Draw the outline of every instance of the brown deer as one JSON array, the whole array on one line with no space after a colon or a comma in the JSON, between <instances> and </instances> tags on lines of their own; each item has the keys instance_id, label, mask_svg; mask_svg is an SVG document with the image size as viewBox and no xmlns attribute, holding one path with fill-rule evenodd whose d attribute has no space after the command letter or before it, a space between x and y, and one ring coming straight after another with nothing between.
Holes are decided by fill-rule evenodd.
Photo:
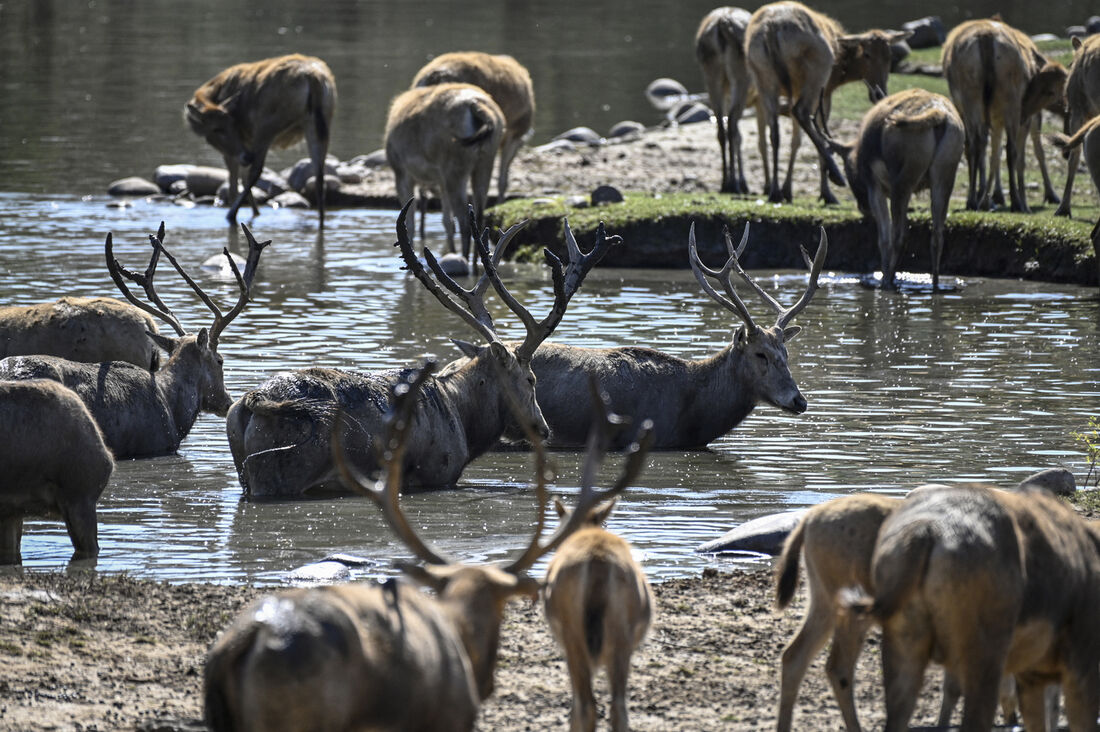
<instances>
[{"instance_id":1,"label":"brown deer","mask_svg":"<svg viewBox=\"0 0 1100 732\"><path fill-rule=\"evenodd\" d=\"M504 202L508 187L510 166L528 131L532 128L535 109L534 89L528 70L511 56L472 52L454 52L440 55L421 68L414 78L412 87L423 87L446 83L462 83L471 84L487 92L500 109L506 126L500 142L500 153L497 194L498 202Z\"/></svg>"},{"instance_id":2,"label":"brown deer","mask_svg":"<svg viewBox=\"0 0 1100 732\"><path fill-rule=\"evenodd\" d=\"M66 387L48 380L0 381L0 433L6 436L6 447L0 454L0 472L4 477L0 497L0 564L20 564L24 516L61 516L74 548L73 560L95 558L99 553L96 505L115 467L112 456L94 419L78 396Z\"/></svg>"},{"instance_id":3,"label":"brown deer","mask_svg":"<svg viewBox=\"0 0 1100 732\"><path fill-rule=\"evenodd\" d=\"M486 206L494 158L504 136L505 118L500 108L487 92L470 84L442 83L433 86L415 87L396 97L391 104L385 131L385 155L393 170L399 200L410 200L415 185L439 191L449 250L454 253L454 216L460 216L459 229L464 258L470 260L470 241L476 230L463 215L471 201L468 186L472 189L472 205L478 223Z\"/></svg>"},{"instance_id":4,"label":"brown deer","mask_svg":"<svg viewBox=\"0 0 1100 732\"><path fill-rule=\"evenodd\" d=\"M571 298L589 271L619 239L600 234L591 253L572 252L564 273L557 257L546 254L553 276L555 299L550 313L539 322L513 297L500 280L496 267L503 252L522 227L520 223L502 234L492 255L488 252L488 229L480 236L478 252L486 269L473 288L463 289L445 274L429 250L424 251L430 274L418 260L409 239L405 220L412 203L411 198L397 219L398 245L406 267L446 308L460 317L486 341L485 347L456 341L469 360L463 365L432 377L422 393L416 428L410 435L404 474L407 487L437 488L454 486L467 464L506 436L521 440L525 423L544 437L548 428L535 400L535 376L531 369L532 353L559 323ZM278 375L241 397L228 412L227 431L237 473L248 496L300 497L308 491L341 491L331 453L332 418L338 409L345 411L356 428L345 436L350 459L367 475L380 468L372 449L373 436L378 430L388 392L404 371L362 373L324 368L312 368ZM489 284L526 327L527 338L518 345L501 342L483 300ZM506 394L513 393L524 408L518 417L507 405Z\"/></svg>"},{"instance_id":5,"label":"brown deer","mask_svg":"<svg viewBox=\"0 0 1100 732\"><path fill-rule=\"evenodd\" d=\"M349 487L366 494L381 508L384 520L420 563L401 562L397 566L412 580L434 590L434 597L417 591L404 581L392 579L383 584L356 584L285 591L262 599L242 613L223 633L207 655L204 689L205 722L214 730L292 730L299 732L380 729L440 732L473 729L480 703L492 694L503 611L509 598L520 595L534 596L540 584L526 573L533 564L580 528L594 506L622 491L640 472L647 445L643 434L615 486L599 492L584 480L572 517L544 540L542 536L547 498L547 455L535 437L535 531L527 547L507 565L470 565L453 560L427 545L414 530L399 505L407 447L415 431L415 415L422 407L418 391L431 385L427 369L395 384L393 405L381 440L386 479L373 487L344 453L340 435L334 441L334 461ZM612 429L612 420L605 416L600 429Z\"/></svg>"},{"instance_id":6,"label":"brown deer","mask_svg":"<svg viewBox=\"0 0 1100 732\"><path fill-rule=\"evenodd\" d=\"M1083 40L1078 37L1073 38L1074 57L1069 69L1065 85L1066 132L1072 134L1078 131L1087 121L1100 114L1100 36L1092 35ZM1075 150L1070 153L1065 187L1061 202L1054 215L1071 216L1071 201L1073 184L1080 161L1080 152Z\"/></svg>"},{"instance_id":7,"label":"brown deer","mask_svg":"<svg viewBox=\"0 0 1100 732\"><path fill-rule=\"evenodd\" d=\"M791 181L795 155L800 143L799 128L807 134L817 149L821 164L821 197L828 205L838 202L828 187L828 180L844 186L844 178L831 156L824 130L827 124L833 91L842 84L862 80L867 84L871 104L885 96L891 60L890 44L909 37L910 32L872 30L859 35L846 35L836 21L797 2L785 1L764 5L754 12L745 33L745 57L758 95L757 112L760 151L764 164L766 188L771 202L791 201ZM779 130L780 96L788 97L793 122L790 160L784 185L779 185ZM763 133L766 127L769 134L771 152L769 169L768 143Z\"/></svg>"},{"instance_id":8,"label":"brown deer","mask_svg":"<svg viewBox=\"0 0 1100 732\"><path fill-rule=\"evenodd\" d=\"M654 600L643 570L632 557L630 545L622 538L602 528L616 502L611 500L592 507L582 527L563 542L548 565L544 595L544 609L553 634L565 652L573 693L571 730L594 732L596 724L596 706L592 689L593 671L602 666L607 674L612 696L611 729L625 732L628 728L627 689L631 654L644 638L651 624ZM587 465L581 485L592 485L597 467L591 457L603 455L609 447L611 435L608 430L593 430L589 439ZM594 386L589 391L605 417L610 411L609 399ZM569 512L559 500L555 500L555 509L562 522L569 522Z\"/></svg>"},{"instance_id":9,"label":"brown deer","mask_svg":"<svg viewBox=\"0 0 1100 732\"><path fill-rule=\"evenodd\" d=\"M1072 160L1074 156L1079 158L1082 149L1084 153L1085 162L1097 191L1100 192L1100 114L1083 124L1073 136L1057 135L1053 138L1054 144L1063 150ZM1094 250L1094 256L1100 268L1100 220L1099 218L1090 235Z\"/></svg>"},{"instance_id":10,"label":"brown deer","mask_svg":"<svg viewBox=\"0 0 1100 732\"><path fill-rule=\"evenodd\" d=\"M336 100L336 88L333 74L321 59L293 54L229 67L199 87L184 109L185 121L192 131L202 137L223 156L229 175L229 196L234 199L226 218L235 222L239 208L247 200L257 216L259 211L252 197L252 187L259 180L269 148L286 148L305 138L315 172L316 205L323 225L325 198L325 163ZM243 179L243 188L238 194L238 179L241 166L247 171Z\"/></svg>"},{"instance_id":11,"label":"brown deer","mask_svg":"<svg viewBox=\"0 0 1100 732\"><path fill-rule=\"evenodd\" d=\"M914 192L926 188L930 190L932 230L930 240L930 260L934 291L939 285L939 263L943 247L945 220L958 166L963 152L965 137L963 124L951 101L944 97L921 89L911 89L887 97L873 106L864 117L856 140L851 144L830 143L840 156L853 194L862 213L875 221L882 272L881 284L885 288L893 287L898 264L904 251L909 202Z\"/></svg>"},{"instance_id":12,"label":"brown deer","mask_svg":"<svg viewBox=\"0 0 1100 732\"><path fill-rule=\"evenodd\" d=\"M1071 730L1096 730L1100 701L1100 632L1092 614L1100 599L1100 538L1068 507L1044 490L1000 491L981 485L961 485L916 492L885 520L879 532L872 560L873 599L853 592L844 601L855 613L866 613L883 627L883 658L888 732L907 729L927 662L936 660L957 680L964 697L961 731L989 730L992 725L1003 673L1015 676L1025 727L1030 730L1046 729L1044 695L1048 683L1061 683L1065 692L1067 714Z\"/></svg>"},{"instance_id":13,"label":"brown deer","mask_svg":"<svg viewBox=\"0 0 1100 732\"><path fill-rule=\"evenodd\" d=\"M116 299L104 297L63 297L55 301L25 306L0 306L0 358L13 355L50 355L81 362L125 361L152 371L157 370L160 362L159 349L146 332L157 332L156 322L148 314Z\"/></svg>"},{"instance_id":14,"label":"brown deer","mask_svg":"<svg viewBox=\"0 0 1100 732\"><path fill-rule=\"evenodd\" d=\"M1001 133L1005 134L1010 206L1013 211L1029 212L1023 181L1025 140L1033 117L1059 99L1066 72L1059 64L1047 63L1035 46L1024 34L998 20L980 19L964 22L951 30L943 47L942 62L951 95L965 126L969 182L967 207L974 210L989 208L991 191L986 175L984 155L987 142L991 142L991 155L994 161L999 158Z\"/></svg>"},{"instance_id":15,"label":"brown deer","mask_svg":"<svg viewBox=\"0 0 1100 732\"><path fill-rule=\"evenodd\" d=\"M133 305L166 321L180 337L176 338L149 334L169 355L167 363L154 374L126 362L85 364L48 356L9 357L0 361L0 379L51 379L67 385L83 400L101 428L105 441L117 458L149 457L175 453L202 410L224 416L232 401L224 385L222 356L216 351L221 333L246 307L260 254L270 242L259 243L242 224L250 248L243 276L225 250L240 291L237 303L225 315L165 248L163 223L156 236L149 236L153 251L148 267L142 275L123 268L114 257L112 233L107 235L105 249L108 269L117 286ZM162 253L215 316L212 326L190 336L156 293L154 282L156 268ZM150 303L142 302L131 292L124 279L129 279L143 288Z\"/></svg>"},{"instance_id":16,"label":"brown deer","mask_svg":"<svg viewBox=\"0 0 1100 732\"><path fill-rule=\"evenodd\" d=\"M702 447L730 431L751 413L758 403L765 402L797 415L808 407L789 370L786 344L802 330L788 323L807 306L813 296L828 247L823 229L813 263L806 258L810 273L807 289L793 306L785 309L746 274L737 260L748 241L748 224L736 250L726 233L729 259L720 271L709 270L698 259L693 225L689 232L689 257L698 282L709 296L745 321L728 345L717 354L702 360L685 360L647 347L589 348L545 343L536 351L532 364L538 383L538 402L551 429L550 442L557 447L582 445L587 437L583 418L593 407L587 401L585 381L593 375L609 395L616 411L631 418L636 424L646 419L653 420L655 449L685 449ZM734 270L778 315L771 327L757 325L731 282ZM708 282L708 277L714 279L727 295L723 296ZM570 232L566 231L567 247L576 248ZM625 444L619 440L613 447L622 448Z\"/></svg>"},{"instance_id":17,"label":"brown deer","mask_svg":"<svg viewBox=\"0 0 1100 732\"><path fill-rule=\"evenodd\" d=\"M751 15L747 10L735 7L720 7L710 11L702 20L695 36L696 58L701 67L711 105L715 112L718 141L722 157L722 175L721 192L744 194L749 192L744 173L741 149L741 136L738 125L745 108L750 101L752 89L744 49L745 32Z\"/></svg>"}]
</instances>

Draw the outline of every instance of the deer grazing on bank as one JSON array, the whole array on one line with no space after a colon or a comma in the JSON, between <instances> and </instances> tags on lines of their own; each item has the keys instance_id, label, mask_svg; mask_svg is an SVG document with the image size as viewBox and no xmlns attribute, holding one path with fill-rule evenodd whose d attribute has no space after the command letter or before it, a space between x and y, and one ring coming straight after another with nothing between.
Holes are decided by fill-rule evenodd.
<instances>
[{"instance_id":1,"label":"deer grazing on bank","mask_svg":"<svg viewBox=\"0 0 1100 732\"><path fill-rule=\"evenodd\" d=\"M745 32L751 15L747 10L735 7L719 7L711 11L702 19L695 38L696 58L702 69L705 85L716 117L717 135L722 157L722 175L721 192L744 194L749 192L744 173L741 149L741 136L738 123L750 98L752 89L744 49Z\"/></svg>"},{"instance_id":2,"label":"deer grazing on bank","mask_svg":"<svg viewBox=\"0 0 1100 732\"><path fill-rule=\"evenodd\" d=\"M527 548L506 565L469 565L450 559L421 540L400 507L399 495L417 414L423 407L419 391L431 385L427 368L395 384L393 407L380 440L386 472L384 482L371 486L344 452L340 435L334 441L334 460L345 482L377 503L388 526L413 553L418 563L404 562L397 564L407 577L434 590L434 597L420 592L403 580L392 579L381 585L355 584L285 591L262 599L242 613L223 633L208 653L204 686L205 720L214 732L233 730L343 731L377 729L443 732L473 729L480 703L492 694L502 616L509 597L536 595L540 584L526 573L533 564L579 530L594 507L622 491L640 472L647 447L644 433L614 486L601 492L584 480L573 513L550 537L543 539L547 491L547 455L535 437L535 529ZM596 429L611 430L614 422L606 415ZM588 465L599 457L589 454Z\"/></svg>"},{"instance_id":3,"label":"deer grazing on bank","mask_svg":"<svg viewBox=\"0 0 1100 732\"><path fill-rule=\"evenodd\" d=\"M94 363L110 361L125 361L152 371L156 371L160 363L159 349L146 332L158 333L156 323L148 314L116 299L104 297L63 297L55 301L25 306L0 306L0 358L15 355L51 355L69 360Z\"/></svg>"},{"instance_id":4,"label":"deer grazing on bank","mask_svg":"<svg viewBox=\"0 0 1100 732\"><path fill-rule=\"evenodd\" d=\"M730 431L751 413L758 403L765 402L797 415L808 407L789 370L786 344L802 330L788 324L807 306L813 296L828 247L824 229L812 264L804 252L810 272L807 289L793 306L785 309L746 274L737 260L748 241L748 224L736 250L726 233L729 259L720 271L709 270L698 259L693 224L689 232L689 257L698 282L709 296L745 321L733 335L733 341L718 353L704 360L685 360L647 347L587 348L545 342L535 353L532 365L539 384L538 401L550 429L550 445L571 448L585 443L586 435L583 415L591 412L592 405L587 402L585 380L594 376L607 393L615 410L637 423L647 419L654 421L654 449L686 449L702 447ZM734 270L778 315L774 326L758 326L731 282ZM578 246L567 229L565 242L571 250ZM727 295L719 294L706 278L714 278ZM621 449L625 444L619 440L612 448Z\"/></svg>"},{"instance_id":5,"label":"deer grazing on bank","mask_svg":"<svg viewBox=\"0 0 1100 732\"><path fill-rule=\"evenodd\" d=\"M573 694L570 727L576 732L594 732L596 724L596 704L592 689L594 671L600 667L605 668L612 696L611 729L624 732L628 729L627 688L631 655L644 638L651 623L654 601L643 570L632 557L630 545L620 537L602 528L616 503L611 500L592 507L583 526L563 542L549 563L544 592L544 609L553 634L565 653ZM590 434L582 487L594 483L598 459L608 450L611 436L609 429L593 430ZM593 380L590 392L605 425L611 405ZM555 500L555 509L562 522L569 522L569 512L559 500Z\"/></svg>"},{"instance_id":6,"label":"deer grazing on bank","mask_svg":"<svg viewBox=\"0 0 1100 732\"><path fill-rule=\"evenodd\" d=\"M1033 118L1061 97L1066 71L1059 64L1047 62L1026 35L997 20L980 19L965 22L952 29L943 46L942 63L951 96L965 126L969 182L967 207L973 210L989 208L990 202L990 187L985 168L985 145L991 142L990 153L995 162L999 157L1001 133L1005 134L1010 206L1013 211L1029 212L1023 181L1025 141ZM991 171L995 170L997 163L991 161Z\"/></svg>"},{"instance_id":7,"label":"deer grazing on bank","mask_svg":"<svg viewBox=\"0 0 1100 732\"><path fill-rule=\"evenodd\" d=\"M335 80L327 65L318 58L294 54L229 67L198 88L184 110L185 121L192 131L203 138L223 156L229 175L229 195L233 200L226 218L235 222L239 208L247 200L257 216L259 211L252 197L252 188L260 178L269 148L286 148L305 138L315 173L316 204L323 225L325 200L325 163L336 100ZM245 169L242 190L238 193L239 171Z\"/></svg>"},{"instance_id":8,"label":"deer grazing on bank","mask_svg":"<svg viewBox=\"0 0 1100 732\"><path fill-rule=\"evenodd\" d=\"M560 322L568 303L589 271L619 239L601 234L589 255L572 250L564 273L560 260L547 251L546 260L552 271L555 298L550 313L539 322L510 294L496 273L500 257L524 224L518 224L502 234L491 256L489 252L487 229L478 241L478 252L486 271L471 289L463 289L445 274L430 251L423 250L430 274L416 257L405 225L411 198L397 219L398 245L406 267L446 308L460 317L487 342L485 346L455 341L469 361L432 377L422 392L415 430L410 435L404 472L406 487L435 488L453 487L467 464L506 436L522 440L526 423L544 438L549 430L535 399L535 376L530 367L533 352ZM241 482L247 495L298 497L311 490L327 491L342 490L330 455L334 413L342 408L356 427L345 435L349 457L363 473L371 474L380 469L371 444L384 414L385 396L405 371L361 373L325 368L312 368L275 376L243 397L231 407L227 421L229 443ZM528 335L521 344L504 344L498 337L483 298L490 284L507 306L524 324ZM506 402L509 392L523 405L523 414L515 415Z\"/></svg>"},{"instance_id":9,"label":"deer grazing on bank","mask_svg":"<svg viewBox=\"0 0 1100 732\"><path fill-rule=\"evenodd\" d=\"M221 333L246 307L260 254L269 242L258 243L246 226L242 225L250 247L243 276L225 250L240 291L236 304L225 315L164 246L163 223L156 236L149 236L153 251L148 267L141 274L124 269L113 256L113 234L107 234L105 250L108 269L117 287L133 305L166 321L180 337L174 338L149 333L150 337L170 354L167 363L154 374L126 362L85 364L47 356L10 357L0 361L0 379L53 379L72 389L82 399L94 417L116 458L150 457L175 453L202 410L224 416L232 401L224 385L222 356L216 351ZM203 328L191 336L156 293L154 279L160 255L166 258L215 316L210 329ZM143 288L150 303L139 300L126 285L125 277Z\"/></svg>"},{"instance_id":10,"label":"deer grazing on bank","mask_svg":"<svg viewBox=\"0 0 1100 732\"><path fill-rule=\"evenodd\" d=\"M528 70L511 56L472 52L455 52L440 55L421 68L414 78L412 87L423 87L446 83L462 83L471 84L484 90L496 103L504 117L505 129L500 142L497 201L504 202L508 187L510 166L528 131L532 128L535 109L534 89Z\"/></svg>"},{"instance_id":11,"label":"deer grazing on bank","mask_svg":"<svg viewBox=\"0 0 1100 732\"><path fill-rule=\"evenodd\" d=\"M391 104L386 125L384 145L388 162L393 170L399 200L411 199L416 185L439 192L444 226L450 252L455 252L453 218L458 215L463 257L469 261L471 236L475 236L486 206L494 158L504 136L505 116L488 92L470 84L442 83L424 87L415 87L396 97ZM471 201L468 185L472 190L472 203L475 215L473 229L464 214Z\"/></svg>"},{"instance_id":12,"label":"deer grazing on bank","mask_svg":"<svg viewBox=\"0 0 1100 732\"><path fill-rule=\"evenodd\" d=\"M995 713L1003 673L1015 676L1025 728L1046 730L1044 695L1048 683L1062 683L1065 694L1070 730L1096 730L1100 701L1100 632L1092 613L1100 600L1100 537L1065 504L1041 489L1003 492L981 485L962 485L915 492L882 524L871 562L872 597L850 591L844 602L850 610L881 623L888 732L907 729L927 662L938 661L957 681L965 699L960 731L990 730Z\"/></svg>"},{"instance_id":13,"label":"deer grazing on bank","mask_svg":"<svg viewBox=\"0 0 1100 732\"><path fill-rule=\"evenodd\" d=\"M939 263L943 247L945 220L958 166L963 152L965 137L963 124L950 99L920 89L911 89L887 97L875 104L864 117L856 140L848 145L829 141L843 162L850 187L861 212L875 222L882 271L881 286L892 288L898 264L904 251L909 202L914 192L928 187L930 193L932 230L930 238L930 262L934 291L939 285Z\"/></svg>"},{"instance_id":14,"label":"deer grazing on bank","mask_svg":"<svg viewBox=\"0 0 1100 732\"><path fill-rule=\"evenodd\" d=\"M1083 40L1077 37L1072 38L1074 57L1069 69L1065 85L1065 102L1067 118L1066 132L1072 134L1078 131L1087 121L1100 114L1100 36L1092 35ZM1080 159L1080 151L1072 150L1069 156L1066 182L1061 202L1054 215L1071 216L1072 189Z\"/></svg>"},{"instance_id":15,"label":"deer grazing on bank","mask_svg":"<svg viewBox=\"0 0 1100 732\"><path fill-rule=\"evenodd\" d=\"M757 94L758 142L764 165L766 189L771 202L791 201L791 180L796 151L800 143L800 129L808 135L818 151L821 164L821 197L827 204L838 202L828 186L828 180L843 186L845 181L829 150L826 131L833 91L842 84L862 80L866 83L872 104L885 95L891 60L890 44L908 37L911 33L875 30L856 35L846 35L836 21L797 2L784 1L764 5L754 12L745 31L745 56ZM784 184L779 185L779 106L781 95L789 98L792 121L791 155ZM771 151L770 162L764 132L765 126L769 134Z\"/></svg>"},{"instance_id":16,"label":"deer grazing on bank","mask_svg":"<svg viewBox=\"0 0 1100 732\"><path fill-rule=\"evenodd\" d=\"M1076 134L1072 136L1058 135L1054 136L1054 143L1072 160L1075 156L1079 158L1083 149L1085 162L1098 193L1100 193L1100 114L1080 126ZM1091 232L1090 238L1093 244L1095 260L1100 268L1100 218Z\"/></svg>"},{"instance_id":17,"label":"deer grazing on bank","mask_svg":"<svg viewBox=\"0 0 1100 732\"><path fill-rule=\"evenodd\" d=\"M73 560L95 558L99 553L96 505L115 467L112 456L94 419L78 396L63 385L47 380L17 381L0 381L0 433L6 436L5 450L0 451L0 469L4 477L0 495L0 564L20 564L23 521L25 516L60 516L64 521L74 549Z\"/></svg>"}]
</instances>

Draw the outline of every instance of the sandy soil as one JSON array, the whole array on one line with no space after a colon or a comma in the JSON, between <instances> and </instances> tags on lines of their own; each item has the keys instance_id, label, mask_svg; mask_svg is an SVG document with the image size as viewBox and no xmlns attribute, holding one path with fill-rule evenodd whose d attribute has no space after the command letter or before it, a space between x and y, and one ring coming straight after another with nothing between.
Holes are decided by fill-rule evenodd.
<instances>
[{"instance_id":1,"label":"sandy soil","mask_svg":"<svg viewBox=\"0 0 1100 732\"><path fill-rule=\"evenodd\" d=\"M201 683L204 654L219 630L258 592L255 588L200 585L172 585L85 573L25 575L0 577L0 730L201 730ZM772 727L778 696L778 672L781 649L796 629L806 604L803 589L793 609L779 616L773 612L770 572L727 574L709 572L703 577L657 584L656 620L646 641L633 658L629 705L632 728L639 730L757 730ZM494 695L483 705L479 730L530 730L567 729L571 695L565 664L538 607L519 601L510 606L503 633ZM843 725L824 677L824 653L808 671L796 713L796 729L841 729ZM857 691L862 719L870 729L881 728L884 718L878 670L878 647L873 635L859 666ZM914 721L934 722L939 675L933 674ZM606 727L606 685L601 677L597 693Z\"/></svg>"}]
</instances>

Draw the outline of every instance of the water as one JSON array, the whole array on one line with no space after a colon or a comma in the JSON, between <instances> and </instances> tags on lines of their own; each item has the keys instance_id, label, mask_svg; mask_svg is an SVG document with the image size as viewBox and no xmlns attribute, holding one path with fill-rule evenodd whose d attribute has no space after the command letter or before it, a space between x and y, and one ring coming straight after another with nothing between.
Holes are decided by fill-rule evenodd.
<instances>
[{"instance_id":1,"label":"water","mask_svg":"<svg viewBox=\"0 0 1100 732\"><path fill-rule=\"evenodd\" d=\"M530 68L538 97L534 144L577 124L603 131L619 120L659 121L642 92L651 79L671 75L695 91L702 86L692 47L696 25L715 2L482 2L456 7L442 0L393 2L338 0L318 7L290 0L157 3L106 1L19 0L0 4L0 192L0 302L30 303L68 294L114 294L101 258L104 234L114 231L117 255L132 268L144 264L147 235L166 220L169 246L192 269L227 245L243 253L243 243L218 210L152 204L117 210L100 194L115 177L149 174L161 162L222 162L180 119L183 104L198 85L229 64L297 51L324 57L336 75L340 94L331 152L343 159L379 148L388 100L406 87L418 68L435 53L470 48L514 55ZM1100 352L1095 296L1080 287L976 280L954 295L869 292L843 273L831 276L798 322L806 330L790 347L794 374L811 406L797 417L764 406L707 451L655 454L639 485L626 493L610 524L634 543L654 578L692 574L713 561L691 550L747 519L857 490L899 491L925 480L984 479L1007 485L1036 469L1062 464L1083 476L1085 459L1069 434L1096 412ZM236 396L278 371L316 364L368 369L404 366L431 355L447 360L456 354L446 338L474 336L399 271L392 247L394 211L332 211L322 239L312 213L269 211L253 222L256 235L276 242L264 254L253 304L223 336L227 385ZM294 503L242 504L220 419L203 415L176 457L120 463L100 505L101 570L178 580L280 582L291 569L335 551L363 554L375 562L359 574L379 573L404 552L380 526L375 509L359 497ZM580 345L648 344L682 356L704 357L727 343L733 327L729 314L704 299L688 272L600 270L592 274L560 326L556 339ZM524 545L532 517L528 454L495 452L470 465L458 491L412 496L405 503L416 525L445 551L472 560L499 557ZM953 23L1001 11L1008 20L1032 32L1058 31L1092 13L1083 0L1049 4L934 0L919 9ZM912 3L847 0L820 6L853 29L897 25L913 16ZM72 550L58 522L28 521L22 549L26 567L62 568ZM537 266L509 268L506 281L537 313L551 302L549 279ZM210 321L182 284L163 274L160 287L186 326L194 329ZM805 278L789 273L759 273L782 300L795 298ZM557 452L560 492L575 490L580 457ZM202 283L226 301L235 299L233 284L203 275ZM272 153L271 166L286 166L305 153L301 149ZM440 248L439 218L430 217L429 241ZM509 335L518 335L514 321L500 315Z\"/></svg>"},{"instance_id":2,"label":"water","mask_svg":"<svg viewBox=\"0 0 1100 732\"><path fill-rule=\"evenodd\" d=\"M955 294L885 293L864 289L850 274L827 273L814 300L795 322L805 329L790 345L792 371L811 406L798 417L765 405L706 451L658 453L612 517L611 527L631 540L653 578L689 575L718 560L694 554L693 547L748 519L862 489L898 493L923 481L982 480L1009 486L1034 470L1061 465L1083 477L1085 456L1068 433L1083 426L1099 404L1100 344L1094 291L1071 286L991 280L969 282ZM269 210L251 224L257 237L275 240L262 257L253 304L223 334L227 386L237 396L277 371L317 364L362 369L402 367L432 355L445 361L458 355L447 339L475 335L397 268L391 211L335 211L320 238L313 213ZM219 418L203 415L176 457L120 462L100 507L101 570L174 580L280 582L292 569L337 551L367 556L373 563L356 574L383 573L393 558L408 555L382 526L374 505L359 497L280 503L243 503ZM26 303L53 298L61 290L83 296L113 292L102 258L103 237L113 230L116 256L131 268L144 266L148 235L164 219L168 246L191 269L227 245L241 253L245 243L225 223L220 210L145 203L126 209L108 208L106 198L0 196L0 265L9 302ZM727 343L735 324L730 314L703 297L689 271L595 270L578 294L554 337L578 345L647 344L687 358L707 356ZM404 500L414 524L444 551L468 560L499 559L525 545L533 517L529 454L492 452L469 466L457 491L415 495ZM62 567L72 550L59 522L29 521L22 546L26 567ZM540 318L552 300L550 280L541 265L506 265L505 281ZM208 324L210 316L166 270L158 288L187 328ZM791 303L805 285L805 274L760 272L756 276L781 301ZM575 492L580 456L555 452L560 493ZM235 298L234 284L205 273L199 281L223 303ZM521 328L493 298L494 316L506 337L521 336ZM438 252L444 235L433 216L428 240ZM746 300L759 319L767 318L758 300Z\"/></svg>"}]
</instances>

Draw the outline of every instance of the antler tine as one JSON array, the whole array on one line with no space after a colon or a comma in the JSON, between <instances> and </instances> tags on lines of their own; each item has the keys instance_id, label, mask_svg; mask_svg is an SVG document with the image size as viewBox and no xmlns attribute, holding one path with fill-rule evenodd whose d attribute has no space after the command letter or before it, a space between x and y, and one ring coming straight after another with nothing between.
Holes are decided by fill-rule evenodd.
<instances>
[{"instance_id":1,"label":"antler tine","mask_svg":"<svg viewBox=\"0 0 1100 732\"><path fill-rule=\"evenodd\" d=\"M643 422L634 441L628 450L625 466L619 478L612 487L602 491L595 490L594 486L597 470L615 433L623 428L629 421L611 412L609 397L600 389L595 377L590 377L590 384L597 415L589 435L585 464L582 471L581 488L577 503L569 517L545 543L539 543L541 531L534 536L530 545L521 557L506 567L506 571L517 573L527 569L542 556L554 550L569 536L584 525L592 508L621 492L636 479L644 464L645 458L653 444L652 421L647 419Z\"/></svg>"},{"instance_id":2,"label":"antler tine","mask_svg":"<svg viewBox=\"0 0 1100 732\"><path fill-rule=\"evenodd\" d=\"M798 301L790 307L780 313L776 321L776 326L782 328L787 326L793 318L803 310L809 303L818 288L818 280L828 248L828 240L824 227L821 227L818 248L811 264L808 255L804 247L800 247L803 257L809 265L810 272L807 288Z\"/></svg>"},{"instance_id":3,"label":"antler tine","mask_svg":"<svg viewBox=\"0 0 1100 732\"><path fill-rule=\"evenodd\" d=\"M136 307L163 320L171 326L180 337L187 333L174 314L161 300L155 291L153 281L160 251L155 242L149 264L143 274L139 275L122 266L113 255L113 236L110 231L105 238L105 254L107 267L112 280L127 300ZM137 299L126 284L124 278L129 279L142 287L147 296L154 305L150 305ZM150 240L154 242L164 239L164 225L162 221L156 238L150 235Z\"/></svg>"},{"instance_id":4,"label":"antler tine","mask_svg":"<svg viewBox=\"0 0 1100 732\"><path fill-rule=\"evenodd\" d=\"M595 244L588 254L582 252L566 220L564 224L566 245L569 262L563 273L561 260L548 249L544 249L544 256L551 269L555 298L551 309L547 316L538 322L509 295L497 291L509 306L523 321L528 334L515 352L519 360L530 360L538 346L551 334L560 322L570 301L590 271L606 254L612 246L621 243L622 239L617 235L607 237L603 221L598 225ZM525 221L511 228L502 238L502 243L517 227L525 225Z\"/></svg>"},{"instance_id":5,"label":"antler tine","mask_svg":"<svg viewBox=\"0 0 1100 732\"><path fill-rule=\"evenodd\" d=\"M215 319L209 334L211 347L216 350L219 335L244 309L251 298L251 288L261 254L264 248L271 244L271 240L258 242L246 225L242 223L241 225L249 245L249 249L243 277L227 247L222 250L227 259L240 291L237 303L223 317L215 310Z\"/></svg>"},{"instance_id":6,"label":"antler tine","mask_svg":"<svg viewBox=\"0 0 1100 732\"><path fill-rule=\"evenodd\" d=\"M347 458L344 441L346 419L343 412L337 413L332 438L333 460L342 480L347 487L368 497L381 509L384 518L399 539L421 560L430 564L444 565L456 563L427 545L415 532L400 506L399 497L403 472L403 461L414 412L422 388L436 368L435 361L428 361L422 367L394 386L390 409L387 415L379 453L386 470L384 479L374 482L365 477Z\"/></svg>"},{"instance_id":7,"label":"antler tine","mask_svg":"<svg viewBox=\"0 0 1100 732\"><path fill-rule=\"evenodd\" d=\"M736 257L730 257L720 271L712 270L702 264L698 255L695 234L695 226L693 221L689 230L689 260L694 274L702 289L713 299L724 307L738 314L745 323L749 331L755 331L757 327L744 303L739 296L733 286L730 278L732 268L737 265ZM708 276L721 282L728 298L717 292L707 279Z\"/></svg>"},{"instance_id":8,"label":"antler tine","mask_svg":"<svg viewBox=\"0 0 1100 732\"><path fill-rule=\"evenodd\" d=\"M471 327L490 343L499 341L484 302L483 294L486 287L480 280L471 290L465 290L444 273L430 250L425 247L423 251L427 264L435 275L436 279L432 277L420 262L412 248L408 235L406 217L414 199L409 198L399 214L396 225L398 240L395 244L400 250L401 259L405 264L405 269L413 274L421 283L445 307L461 317ZM460 305L439 286L438 280L466 304L466 309Z\"/></svg>"},{"instance_id":9,"label":"antler tine","mask_svg":"<svg viewBox=\"0 0 1100 732\"><path fill-rule=\"evenodd\" d=\"M783 306L768 293L754 280L744 270L740 264L739 257L747 243L749 222L746 223L741 243L735 251L732 246L732 242L726 230L727 249L730 251L734 269L745 283L759 295L762 300L777 313L783 312Z\"/></svg>"}]
</instances>

